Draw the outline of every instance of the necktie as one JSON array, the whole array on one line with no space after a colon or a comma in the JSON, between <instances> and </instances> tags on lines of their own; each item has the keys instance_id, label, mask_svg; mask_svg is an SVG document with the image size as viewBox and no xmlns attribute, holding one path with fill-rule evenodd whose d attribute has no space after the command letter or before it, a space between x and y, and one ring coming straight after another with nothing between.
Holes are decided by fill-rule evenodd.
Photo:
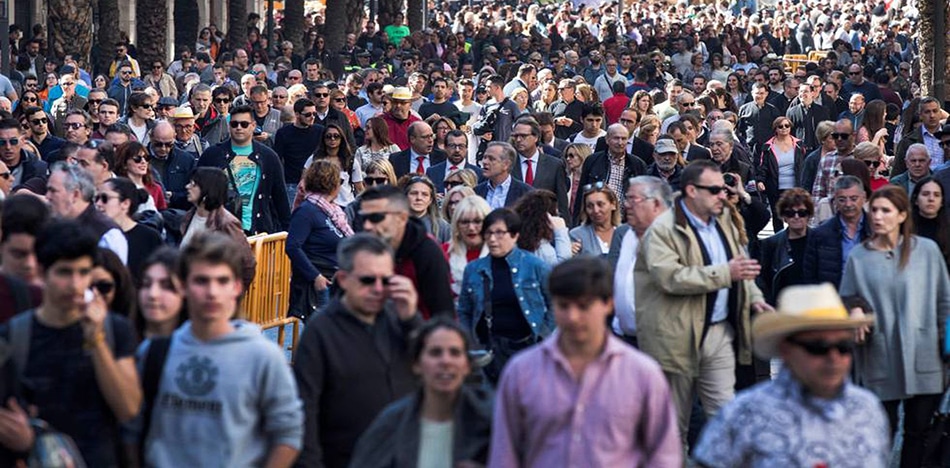
<instances>
[{"instance_id":1,"label":"necktie","mask_svg":"<svg viewBox=\"0 0 950 468\"><path fill-rule=\"evenodd\" d=\"M458 167L455 165L454 165L450 167L449 172L450 173L458 170Z\"/></svg>"},{"instance_id":2,"label":"necktie","mask_svg":"<svg viewBox=\"0 0 950 468\"><path fill-rule=\"evenodd\" d=\"M527 166L525 174L524 180L527 185L533 185L533 180L532 159L526 159L525 161Z\"/></svg>"},{"instance_id":3,"label":"necktie","mask_svg":"<svg viewBox=\"0 0 950 468\"><path fill-rule=\"evenodd\" d=\"M424 156L420 156L416 158L418 162L416 173L421 175L425 175L424 162L425 158Z\"/></svg>"}]
</instances>

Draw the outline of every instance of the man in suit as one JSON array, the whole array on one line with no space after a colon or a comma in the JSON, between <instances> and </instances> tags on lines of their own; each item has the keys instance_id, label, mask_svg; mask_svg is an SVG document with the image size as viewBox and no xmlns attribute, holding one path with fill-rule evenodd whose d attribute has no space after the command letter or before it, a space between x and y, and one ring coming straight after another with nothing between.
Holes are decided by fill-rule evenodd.
<instances>
[{"instance_id":1,"label":"man in suit","mask_svg":"<svg viewBox=\"0 0 950 468\"><path fill-rule=\"evenodd\" d=\"M482 181L482 169L477 166L466 163L468 152L468 142L467 135L463 132L459 130L451 130L446 136L446 148L448 151L446 161L434 165L427 170L426 174L435 186L438 193L445 193L444 179L451 173L461 169L467 169L472 170Z\"/></svg>"},{"instance_id":2,"label":"man in suit","mask_svg":"<svg viewBox=\"0 0 950 468\"><path fill-rule=\"evenodd\" d=\"M564 150L568 145L568 141L555 137L555 127L553 115L548 112L536 112L531 114L534 119L538 122L542 134L541 143L544 153L561 158Z\"/></svg>"},{"instance_id":3,"label":"man in suit","mask_svg":"<svg viewBox=\"0 0 950 468\"><path fill-rule=\"evenodd\" d=\"M486 180L475 187L476 194L486 199L492 209L510 207L522 196L533 189L528 185L515 179L511 175L511 170L517 158L517 154L514 148L509 143L501 142L490 142L487 147L482 160L482 164Z\"/></svg>"},{"instance_id":4,"label":"man in suit","mask_svg":"<svg viewBox=\"0 0 950 468\"><path fill-rule=\"evenodd\" d=\"M626 152L626 144L629 138L628 130L623 124L617 123L608 127L606 141L608 146L606 151L594 153L585 160L582 167L579 185L582 190L586 185L600 182L614 190L618 195L618 199L623 199L626 193L628 181L633 177L646 174L647 166L640 158ZM573 217L575 222L579 219L581 203L575 203Z\"/></svg>"},{"instance_id":5,"label":"man in suit","mask_svg":"<svg viewBox=\"0 0 950 468\"><path fill-rule=\"evenodd\" d=\"M671 123L669 130L669 134L674 141L679 151L687 162L691 162L695 160L704 159L710 159L711 155L709 150L697 144L692 143L689 138L689 131L687 127L687 122L683 121L678 121Z\"/></svg>"},{"instance_id":6,"label":"man in suit","mask_svg":"<svg viewBox=\"0 0 950 468\"><path fill-rule=\"evenodd\" d=\"M429 168L446 160L447 156L443 151L434 149L434 132L428 124L422 121L411 123L407 131L410 144L408 149L391 154L389 160L393 167L397 178L410 173L424 175Z\"/></svg>"},{"instance_id":7,"label":"man in suit","mask_svg":"<svg viewBox=\"0 0 950 468\"><path fill-rule=\"evenodd\" d=\"M512 177L537 189L546 189L556 194L559 214L566 220L570 219L568 206L568 185L564 160L542 153L539 145L541 133L539 125L533 118L524 117L515 122L511 135L512 144L518 154L518 158L511 170Z\"/></svg>"}]
</instances>

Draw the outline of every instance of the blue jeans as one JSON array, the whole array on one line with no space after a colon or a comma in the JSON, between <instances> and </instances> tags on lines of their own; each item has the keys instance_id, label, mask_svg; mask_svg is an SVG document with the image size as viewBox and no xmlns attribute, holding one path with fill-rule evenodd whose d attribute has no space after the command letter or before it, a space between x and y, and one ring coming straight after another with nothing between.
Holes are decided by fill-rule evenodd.
<instances>
[{"instance_id":1,"label":"blue jeans","mask_svg":"<svg viewBox=\"0 0 950 468\"><path fill-rule=\"evenodd\" d=\"M289 205L292 210L297 190L297 183L291 184L289 183L285 185Z\"/></svg>"}]
</instances>

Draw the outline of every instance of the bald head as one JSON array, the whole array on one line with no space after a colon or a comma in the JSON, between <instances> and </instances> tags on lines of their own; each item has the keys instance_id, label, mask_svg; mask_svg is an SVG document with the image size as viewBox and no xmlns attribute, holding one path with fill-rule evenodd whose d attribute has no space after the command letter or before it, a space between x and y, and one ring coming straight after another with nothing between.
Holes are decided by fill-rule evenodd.
<instances>
[{"instance_id":1,"label":"bald head","mask_svg":"<svg viewBox=\"0 0 950 468\"><path fill-rule=\"evenodd\" d=\"M434 145L434 135L433 131L429 125L423 121L418 121L411 124L407 130L412 150L421 155L427 155L431 152Z\"/></svg>"}]
</instances>

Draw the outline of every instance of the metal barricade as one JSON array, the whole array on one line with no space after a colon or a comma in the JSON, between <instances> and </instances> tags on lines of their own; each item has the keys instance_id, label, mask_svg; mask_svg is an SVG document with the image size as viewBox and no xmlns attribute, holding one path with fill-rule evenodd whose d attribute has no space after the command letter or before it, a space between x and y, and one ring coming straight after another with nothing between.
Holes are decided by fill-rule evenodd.
<instances>
[{"instance_id":1,"label":"metal barricade","mask_svg":"<svg viewBox=\"0 0 950 468\"><path fill-rule=\"evenodd\" d=\"M298 344L301 322L297 317L286 317L289 303L291 271L290 259L285 252L287 232L257 235L247 238L257 262L255 276L245 296L242 309L247 320L257 324L264 330L277 327L277 341L281 349L285 349L285 325L292 325L292 333L290 350L292 360Z\"/></svg>"}]
</instances>

